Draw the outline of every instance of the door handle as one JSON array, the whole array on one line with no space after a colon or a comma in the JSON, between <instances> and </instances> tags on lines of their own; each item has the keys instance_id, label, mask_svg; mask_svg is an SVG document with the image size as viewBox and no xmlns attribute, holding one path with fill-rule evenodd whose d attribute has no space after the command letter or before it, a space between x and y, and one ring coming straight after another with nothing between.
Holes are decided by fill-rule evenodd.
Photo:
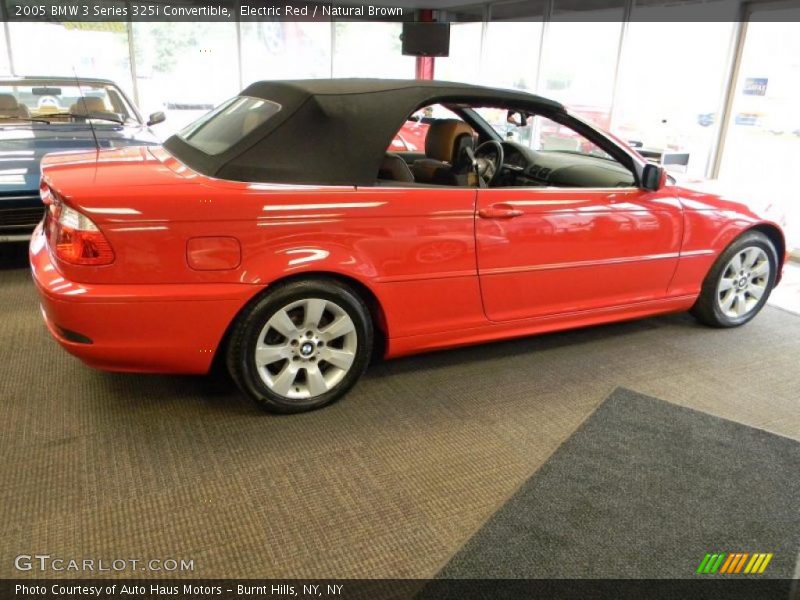
<instances>
[{"instance_id":1,"label":"door handle","mask_svg":"<svg viewBox=\"0 0 800 600\"><path fill-rule=\"evenodd\" d=\"M524 211L513 208L510 204L498 203L485 208L479 209L478 213L479 217L487 219L508 219L524 215Z\"/></svg>"}]
</instances>

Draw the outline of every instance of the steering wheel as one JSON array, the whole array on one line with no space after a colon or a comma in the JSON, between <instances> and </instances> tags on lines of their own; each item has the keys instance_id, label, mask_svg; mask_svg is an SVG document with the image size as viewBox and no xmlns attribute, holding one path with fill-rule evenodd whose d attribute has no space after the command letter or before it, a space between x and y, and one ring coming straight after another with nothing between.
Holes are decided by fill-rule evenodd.
<instances>
[{"instance_id":1,"label":"steering wheel","mask_svg":"<svg viewBox=\"0 0 800 600\"><path fill-rule=\"evenodd\" d=\"M479 145L474 152L477 174L488 186L497 181L504 162L504 151L501 143L495 140L488 140Z\"/></svg>"}]
</instances>

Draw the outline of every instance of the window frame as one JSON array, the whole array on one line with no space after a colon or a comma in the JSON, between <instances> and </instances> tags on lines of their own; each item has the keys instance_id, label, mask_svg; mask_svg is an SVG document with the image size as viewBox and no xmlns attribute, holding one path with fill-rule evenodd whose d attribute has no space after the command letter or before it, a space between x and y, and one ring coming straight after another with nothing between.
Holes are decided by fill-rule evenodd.
<instances>
[{"instance_id":1,"label":"window frame","mask_svg":"<svg viewBox=\"0 0 800 600\"><path fill-rule=\"evenodd\" d=\"M477 133L479 144L490 139L501 143L505 141L493 127L473 109L481 107L498 108L508 110L520 110L532 116L541 116L567 128L582 136L602 150L632 174L634 183L630 186L609 188L602 188L618 190L641 189L642 175L646 161L614 138L586 121L570 113L567 109L549 111L527 104L495 102L470 102L458 103L443 100L415 108L402 123L407 122L412 115L430 105L439 104L452 112L462 119ZM425 183L424 186L445 189L454 187L447 185ZM479 186L468 186L464 189L479 189ZM398 185L393 187L403 188L409 186ZM511 189L509 188L482 188L486 189ZM599 189L597 188L577 188L581 189ZM395 135L400 133L402 126ZM418 187L424 184L414 184Z\"/></svg>"}]
</instances>

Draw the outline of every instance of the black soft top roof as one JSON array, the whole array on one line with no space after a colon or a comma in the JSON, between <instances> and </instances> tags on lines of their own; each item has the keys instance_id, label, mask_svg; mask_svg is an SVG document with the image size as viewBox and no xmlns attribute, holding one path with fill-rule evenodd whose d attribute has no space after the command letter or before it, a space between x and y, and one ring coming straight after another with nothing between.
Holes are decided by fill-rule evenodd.
<instances>
[{"instance_id":1,"label":"black soft top roof","mask_svg":"<svg viewBox=\"0 0 800 600\"><path fill-rule=\"evenodd\" d=\"M281 105L281 110L221 154L211 155L204 153L174 134L163 146L188 166L208 176L239 181L334 185L374 185L381 161L393 137L414 110L435 103L471 103L479 105L484 101L494 106L519 106L545 114L562 111L562 104L527 93L458 83L411 80L358 79L323 79L319 80L267 81L253 83L239 94L273 101Z\"/></svg>"}]
</instances>

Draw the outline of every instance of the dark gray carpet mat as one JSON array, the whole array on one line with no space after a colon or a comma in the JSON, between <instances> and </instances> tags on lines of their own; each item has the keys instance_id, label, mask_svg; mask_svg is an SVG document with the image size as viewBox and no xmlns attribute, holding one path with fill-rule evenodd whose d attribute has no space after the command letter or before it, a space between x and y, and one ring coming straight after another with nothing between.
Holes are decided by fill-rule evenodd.
<instances>
[{"instance_id":1,"label":"dark gray carpet mat","mask_svg":"<svg viewBox=\"0 0 800 600\"><path fill-rule=\"evenodd\" d=\"M724 552L773 553L765 572L754 577L791 578L796 568L800 533L800 442L618 388L597 410L439 572L438 578L647 578L750 577L743 575L696 575L696 571L706 553Z\"/></svg>"}]
</instances>

